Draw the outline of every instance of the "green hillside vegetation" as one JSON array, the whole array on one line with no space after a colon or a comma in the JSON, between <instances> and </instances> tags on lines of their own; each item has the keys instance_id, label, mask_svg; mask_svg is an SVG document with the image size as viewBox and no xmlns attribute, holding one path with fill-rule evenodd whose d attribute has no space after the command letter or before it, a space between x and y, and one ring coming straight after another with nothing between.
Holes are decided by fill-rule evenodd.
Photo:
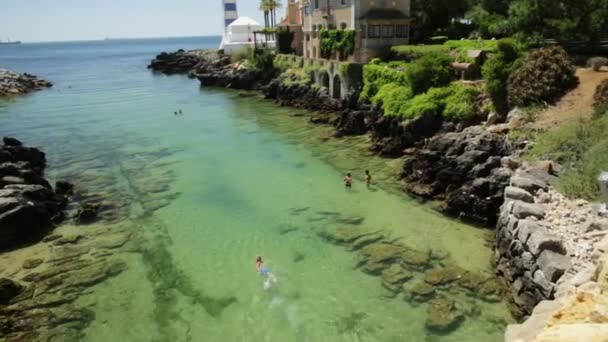
<instances>
[{"instance_id":1,"label":"green hillside vegetation","mask_svg":"<svg viewBox=\"0 0 608 342\"><path fill-rule=\"evenodd\" d=\"M597 178L602 171L608 170L608 135L608 117L605 110L592 119L566 123L554 130L539 134L535 139L535 143L532 149L525 157L530 160L548 159L557 161L564 167L559 178L558 188L568 196L584 198L588 200L598 200L600 195Z\"/></svg>"}]
</instances>

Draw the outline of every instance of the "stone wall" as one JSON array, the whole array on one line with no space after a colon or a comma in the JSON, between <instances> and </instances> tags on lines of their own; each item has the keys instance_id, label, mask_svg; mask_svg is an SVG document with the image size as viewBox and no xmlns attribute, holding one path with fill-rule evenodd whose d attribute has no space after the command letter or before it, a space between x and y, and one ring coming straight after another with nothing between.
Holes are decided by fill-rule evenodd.
<instances>
[{"instance_id":1,"label":"stone wall","mask_svg":"<svg viewBox=\"0 0 608 342\"><path fill-rule=\"evenodd\" d=\"M505 200L501 208L496 231L496 251L497 273L502 276L509 286L513 301L521 316L528 316L540 301L553 298L556 290L556 284L562 276L571 266L571 261L566 248L560 236L554 232L550 224L544 221L546 214L546 207L537 200L536 195L548 190L548 183L536 174L519 169L511 180L511 185L505 189Z\"/></svg>"}]
</instances>

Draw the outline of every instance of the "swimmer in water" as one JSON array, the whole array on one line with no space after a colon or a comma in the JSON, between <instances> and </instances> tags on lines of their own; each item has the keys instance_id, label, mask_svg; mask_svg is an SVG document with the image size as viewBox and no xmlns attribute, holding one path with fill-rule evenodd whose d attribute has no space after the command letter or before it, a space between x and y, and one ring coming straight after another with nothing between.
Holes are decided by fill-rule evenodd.
<instances>
[{"instance_id":1,"label":"swimmer in water","mask_svg":"<svg viewBox=\"0 0 608 342\"><path fill-rule=\"evenodd\" d=\"M347 173L346 177L344 179L345 187L350 190L352 187L353 180L351 174L352 173Z\"/></svg>"},{"instance_id":2,"label":"swimmer in water","mask_svg":"<svg viewBox=\"0 0 608 342\"><path fill-rule=\"evenodd\" d=\"M372 178L371 174L370 174L369 170L366 170L365 173L365 181L368 188L371 186Z\"/></svg>"},{"instance_id":3,"label":"swimmer in water","mask_svg":"<svg viewBox=\"0 0 608 342\"><path fill-rule=\"evenodd\" d=\"M267 268L264 264L264 262L261 256L256 257L256 268L258 273L265 278L264 285L264 289L267 289L271 287L277 282L276 278L272 273L269 268Z\"/></svg>"}]
</instances>

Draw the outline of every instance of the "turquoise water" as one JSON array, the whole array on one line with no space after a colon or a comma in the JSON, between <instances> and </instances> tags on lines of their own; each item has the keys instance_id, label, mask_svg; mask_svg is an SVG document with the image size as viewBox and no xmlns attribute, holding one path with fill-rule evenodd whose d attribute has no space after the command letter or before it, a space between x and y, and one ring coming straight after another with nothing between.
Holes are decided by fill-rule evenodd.
<instances>
[{"instance_id":1,"label":"turquoise water","mask_svg":"<svg viewBox=\"0 0 608 342\"><path fill-rule=\"evenodd\" d=\"M30 72L55 82L54 88L0 104L0 135L14 135L29 144L42 146L49 156L49 176L54 179L71 178L77 185L79 197L100 198L114 207L97 226L131 232L130 247L119 255L129 266L126 272L96 287L79 302L93 309L96 318L86 332L86 341L465 341L501 341L504 325L511 320L504 302L489 303L450 289L444 293L455 300L466 318L458 329L446 334L434 334L425 329L427 304L411 304L400 295L391 299L380 280L357 269L357 253L319 238L318 232L355 220L364 230L377 231L412 248L449 255L449 259L465 269L490 274L490 233L442 217L396 191L395 174L402 163L365 156L366 137L332 140L330 128L310 125L299 112L232 91L199 88L198 82L179 76L167 77L146 71L147 61L160 51L217 46L219 38L191 38L185 39L36 44L0 48L0 66ZM254 266L255 256L262 255L278 279L278 286L266 292ZM361 184L363 169L370 168L379 184L370 191ZM355 173L355 188L350 192L343 190L342 177L348 170ZM173 113L180 108L185 113L177 118Z\"/></svg>"}]
</instances>

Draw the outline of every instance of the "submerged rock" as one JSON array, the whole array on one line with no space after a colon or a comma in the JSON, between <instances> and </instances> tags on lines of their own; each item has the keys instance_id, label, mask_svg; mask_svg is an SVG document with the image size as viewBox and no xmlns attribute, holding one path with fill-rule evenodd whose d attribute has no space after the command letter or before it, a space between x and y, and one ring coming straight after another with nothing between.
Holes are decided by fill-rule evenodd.
<instances>
[{"instance_id":1,"label":"submerged rock","mask_svg":"<svg viewBox=\"0 0 608 342\"><path fill-rule=\"evenodd\" d=\"M12 280L7 278L2 278L0 281L0 304L7 304L14 298L20 294L24 290L23 286Z\"/></svg>"},{"instance_id":2,"label":"submerged rock","mask_svg":"<svg viewBox=\"0 0 608 342\"><path fill-rule=\"evenodd\" d=\"M431 299L435 294L435 288L425 282L418 282L409 288L408 292L409 294L408 298L412 301L417 302L425 302Z\"/></svg>"},{"instance_id":3,"label":"submerged rock","mask_svg":"<svg viewBox=\"0 0 608 342\"><path fill-rule=\"evenodd\" d=\"M411 279L413 276L411 273L397 264L393 264L387 269L382 272L382 276L383 286L389 290L395 293L400 292L402 288L403 283Z\"/></svg>"},{"instance_id":4,"label":"submerged rock","mask_svg":"<svg viewBox=\"0 0 608 342\"><path fill-rule=\"evenodd\" d=\"M40 259L28 259L26 260L25 260L22 266L25 269L32 269L36 268L42 264L44 260Z\"/></svg>"},{"instance_id":5,"label":"submerged rock","mask_svg":"<svg viewBox=\"0 0 608 342\"><path fill-rule=\"evenodd\" d=\"M427 309L427 318L425 322L426 328L432 331L444 333L454 329L458 327L465 317L456 310L454 301L442 295L431 300Z\"/></svg>"},{"instance_id":6,"label":"submerged rock","mask_svg":"<svg viewBox=\"0 0 608 342\"><path fill-rule=\"evenodd\" d=\"M465 272L464 270L457 266L449 265L444 267L431 270L426 273L425 272L424 281L432 285L437 286L445 285L460 279Z\"/></svg>"},{"instance_id":7,"label":"submerged rock","mask_svg":"<svg viewBox=\"0 0 608 342\"><path fill-rule=\"evenodd\" d=\"M78 222L83 223L89 223L95 220L97 217L101 208L101 205L97 203L85 203L78 211L76 215Z\"/></svg>"}]
</instances>

